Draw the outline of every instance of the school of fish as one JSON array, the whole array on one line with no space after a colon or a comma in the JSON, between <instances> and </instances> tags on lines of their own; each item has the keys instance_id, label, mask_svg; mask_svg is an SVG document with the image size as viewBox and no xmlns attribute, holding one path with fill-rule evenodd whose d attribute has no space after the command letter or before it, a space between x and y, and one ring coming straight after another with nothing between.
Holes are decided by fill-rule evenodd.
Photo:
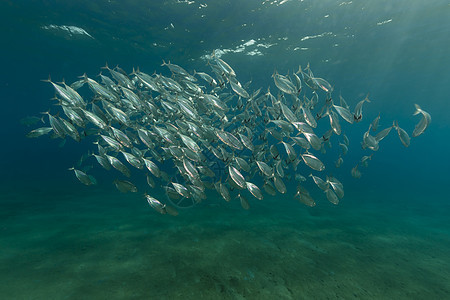
<instances>
[{"instance_id":1,"label":"school of fish","mask_svg":"<svg viewBox=\"0 0 450 300\"><path fill-rule=\"evenodd\" d=\"M101 167L123 177L112 182L120 192L137 192L138 188L132 181L132 170L137 169L145 176L152 192L144 195L150 206L161 214L177 215L180 208L194 206L207 198L207 190L214 190L226 201L238 200L244 209L249 209L252 198L263 200L265 193L273 196L289 192L285 182L295 183L296 190L290 194L300 202L311 207L317 204L303 183L310 179L331 203L336 204L344 197L344 186L335 176L325 175L326 166L319 157L332 149L331 141L336 140L338 152L335 168L341 167L349 146L349 140L340 126L343 121L353 125L363 119L363 106L370 102L368 96L358 102L352 111L342 96L333 99L333 86L323 78L315 77L309 66L289 75L273 74L275 89L249 91L250 83L241 84L231 66L213 53L209 59L210 73L200 72L189 73L179 65L163 62L171 73L169 77L156 73L152 75L136 70L129 74L119 68L104 67L108 75L100 73L98 81L84 75L71 85L44 80L53 85L60 110L56 113L47 112L48 126L32 130L27 136L31 138L47 135L65 140L69 137L78 142L90 139L96 146L83 157L92 156ZM363 157L351 170L351 176L361 178L360 167L366 167L383 139L395 128L402 145L409 147L411 140L409 134L395 121L388 127L378 131L380 115L370 123L362 138L361 147L373 153ZM430 124L432 117L417 104L415 114L422 117L413 130L412 137L420 136ZM86 185L96 185L96 179L80 166L70 168L80 182ZM162 190L167 195L166 199L158 199L149 194L158 195ZM318 122L325 123L327 130L319 134ZM42 119L29 117L24 121L34 124Z\"/></svg>"}]
</instances>

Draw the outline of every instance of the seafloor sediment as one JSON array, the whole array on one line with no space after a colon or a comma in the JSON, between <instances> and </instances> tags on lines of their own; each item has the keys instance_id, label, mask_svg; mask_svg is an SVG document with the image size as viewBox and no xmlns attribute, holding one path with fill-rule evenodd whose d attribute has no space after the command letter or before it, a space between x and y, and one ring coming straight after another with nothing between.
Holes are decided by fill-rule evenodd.
<instances>
[{"instance_id":1,"label":"seafloor sediment","mask_svg":"<svg viewBox=\"0 0 450 300\"><path fill-rule=\"evenodd\" d=\"M352 202L351 195L339 206L325 205L309 208L297 204L291 205L272 198L254 204L250 211L243 211L239 204L197 207L176 217L158 216L140 196L95 190L90 197L83 193L62 195L57 191L47 192L34 190L34 205L27 194L7 193L1 209L0 294L6 299L273 299L450 299L450 238L447 219L418 213L423 207L396 208L395 201L387 207L373 199Z\"/></svg>"}]
</instances>

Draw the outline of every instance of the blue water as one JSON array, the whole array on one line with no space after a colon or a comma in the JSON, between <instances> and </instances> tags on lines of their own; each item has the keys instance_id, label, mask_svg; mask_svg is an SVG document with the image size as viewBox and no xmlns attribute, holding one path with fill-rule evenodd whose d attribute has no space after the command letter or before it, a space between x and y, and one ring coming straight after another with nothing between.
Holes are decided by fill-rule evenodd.
<instances>
[{"instance_id":1,"label":"blue water","mask_svg":"<svg viewBox=\"0 0 450 300\"><path fill-rule=\"evenodd\" d=\"M448 1L307 1L94 1L1 1L0 22L2 35L0 88L2 101L0 135L2 139L0 171L0 296L5 299L263 299L371 299L450 299L450 198L447 190L450 166L448 157L450 74L450 5ZM163 59L180 65L190 72L211 70L202 57L215 49L226 50L222 58L232 66L241 82L252 80L251 88L276 89L271 76L275 69L283 75L309 63L315 75L327 79L352 107L368 93L372 102L364 106L364 121L352 126L343 126L350 140L350 149L343 167L337 171L331 166L336 155L325 156L324 162L344 184L345 196L337 206L331 205L319 191L310 189L318 205L313 208L304 206L287 194L258 201L251 199L249 211L242 210L237 200L227 204L212 190L204 203L175 217L158 214L149 207L141 194L121 194L113 187L111 174L95 166L92 172L99 182L95 187L84 186L68 171L92 145L87 140L79 144L69 139L62 148L58 139L26 139L25 134L38 126L25 126L19 122L24 117L37 115L52 106L53 88L42 81L50 75L54 81L72 82L85 72L93 79L106 62L130 72L136 67L149 74L168 71L161 65ZM360 148L362 134L374 118L381 112L380 126L384 128L396 120L411 134L420 117L412 116L415 102L432 115L432 123L423 135L412 139L410 147L404 148L394 131L383 141L359 180L350 176L350 168L365 154ZM69 33L61 29L48 29L50 25L79 27L90 35ZM145 178L134 176L139 189L145 185ZM244 46L251 39L256 44Z\"/></svg>"}]
</instances>

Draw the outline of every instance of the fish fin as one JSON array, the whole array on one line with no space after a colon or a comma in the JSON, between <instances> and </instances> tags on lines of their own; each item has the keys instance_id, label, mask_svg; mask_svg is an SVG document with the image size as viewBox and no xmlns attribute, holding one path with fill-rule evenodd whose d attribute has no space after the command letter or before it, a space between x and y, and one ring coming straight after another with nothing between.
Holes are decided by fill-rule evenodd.
<instances>
[{"instance_id":1,"label":"fish fin","mask_svg":"<svg viewBox=\"0 0 450 300\"><path fill-rule=\"evenodd\" d=\"M49 73L48 79L43 79L40 81L45 82L52 83L50 74Z\"/></svg>"},{"instance_id":2,"label":"fish fin","mask_svg":"<svg viewBox=\"0 0 450 300\"><path fill-rule=\"evenodd\" d=\"M82 75L77 77L83 79L85 84L87 82L87 78L88 78L86 73L85 73Z\"/></svg>"},{"instance_id":3,"label":"fish fin","mask_svg":"<svg viewBox=\"0 0 450 300\"><path fill-rule=\"evenodd\" d=\"M65 81L64 77L61 82L56 82L59 84L61 84L67 86L65 82Z\"/></svg>"},{"instance_id":4,"label":"fish fin","mask_svg":"<svg viewBox=\"0 0 450 300\"><path fill-rule=\"evenodd\" d=\"M105 69L110 70L110 69L107 62L105 62L105 66L103 67L101 67L101 69Z\"/></svg>"},{"instance_id":5,"label":"fish fin","mask_svg":"<svg viewBox=\"0 0 450 300\"><path fill-rule=\"evenodd\" d=\"M399 128L398 121L396 120L394 120L393 123L392 127L394 127L397 131Z\"/></svg>"},{"instance_id":6,"label":"fish fin","mask_svg":"<svg viewBox=\"0 0 450 300\"><path fill-rule=\"evenodd\" d=\"M412 114L415 115L420 114L422 111L419 105L418 104L414 104L416 111Z\"/></svg>"},{"instance_id":7,"label":"fish fin","mask_svg":"<svg viewBox=\"0 0 450 300\"><path fill-rule=\"evenodd\" d=\"M278 74L277 70L275 68L274 71L271 77L274 78L276 74Z\"/></svg>"}]
</instances>

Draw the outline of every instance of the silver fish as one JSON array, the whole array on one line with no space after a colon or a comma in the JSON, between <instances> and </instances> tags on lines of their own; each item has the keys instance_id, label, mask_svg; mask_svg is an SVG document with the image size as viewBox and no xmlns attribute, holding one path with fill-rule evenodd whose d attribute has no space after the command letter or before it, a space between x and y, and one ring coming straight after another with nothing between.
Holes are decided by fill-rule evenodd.
<instances>
[{"instance_id":1,"label":"silver fish","mask_svg":"<svg viewBox=\"0 0 450 300\"><path fill-rule=\"evenodd\" d=\"M299 185L297 187L297 191L294 197L298 198L299 202L300 202L310 207L314 207L316 204L314 200L310 195L308 191L303 186Z\"/></svg>"},{"instance_id":2,"label":"silver fish","mask_svg":"<svg viewBox=\"0 0 450 300\"><path fill-rule=\"evenodd\" d=\"M253 196L259 200L263 200L263 196L261 190L254 184L250 182L246 182L247 189L248 189Z\"/></svg>"},{"instance_id":3,"label":"silver fish","mask_svg":"<svg viewBox=\"0 0 450 300\"><path fill-rule=\"evenodd\" d=\"M296 156L296 153L293 147L289 144L283 141L282 142L282 143L284 146L286 152L290 161L291 161L295 160Z\"/></svg>"},{"instance_id":4,"label":"silver fish","mask_svg":"<svg viewBox=\"0 0 450 300\"><path fill-rule=\"evenodd\" d=\"M342 166L343 162L343 157L342 159L341 154L337 160L336 160L335 164L336 168L338 168Z\"/></svg>"},{"instance_id":5,"label":"silver fish","mask_svg":"<svg viewBox=\"0 0 450 300\"><path fill-rule=\"evenodd\" d=\"M26 137L31 138L36 138L49 133L53 130L52 127L40 127L42 128L38 128L31 131L26 135Z\"/></svg>"},{"instance_id":6,"label":"silver fish","mask_svg":"<svg viewBox=\"0 0 450 300\"><path fill-rule=\"evenodd\" d=\"M243 149L243 145L240 141L240 140L230 133L222 130L216 130L215 132L218 138L224 143L232 148L234 148L238 150L242 150Z\"/></svg>"},{"instance_id":7,"label":"silver fish","mask_svg":"<svg viewBox=\"0 0 450 300\"><path fill-rule=\"evenodd\" d=\"M155 177L159 178L161 176L161 172L158 166L152 161L150 159L142 158L144 162L144 163L147 168Z\"/></svg>"},{"instance_id":8,"label":"silver fish","mask_svg":"<svg viewBox=\"0 0 450 300\"><path fill-rule=\"evenodd\" d=\"M49 119L49 122L55 134L62 138L65 138L66 134L65 128L62 122L58 119L52 116L49 112L45 112L44 114L47 114Z\"/></svg>"},{"instance_id":9,"label":"silver fish","mask_svg":"<svg viewBox=\"0 0 450 300\"><path fill-rule=\"evenodd\" d=\"M190 196L190 194L187 188L184 186L178 183L172 182L172 184L177 192L182 196L186 198L189 198Z\"/></svg>"},{"instance_id":10,"label":"silver fish","mask_svg":"<svg viewBox=\"0 0 450 300\"><path fill-rule=\"evenodd\" d=\"M336 178L332 176L328 176L330 177L327 177L327 181L326 181L333 189L336 194L339 198L343 198L344 196L344 188L342 183Z\"/></svg>"},{"instance_id":11,"label":"silver fish","mask_svg":"<svg viewBox=\"0 0 450 300\"><path fill-rule=\"evenodd\" d=\"M78 180L82 183L89 186L90 185L94 185L96 181L95 180L93 177L88 175L82 171L74 168L69 168L69 170L73 170Z\"/></svg>"},{"instance_id":12,"label":"silver fish","mask_svg":"<svg viewBox=\"0 0 450 300\"><path fill-rule=\"evenodd\" d=\"M377 131L379 123L380 117L380 112L377 117L372 121L371 126L372 124L372 129L373 131Z\"/></svg>"},{"instance_id":13,"label":"silver fish","mask_svg":"<svg viewBox=\"0 0 450 300\"><path fill-rule=\"evenodd\" d=\"M123 148L122 144L117 141L113 138L100 134L100 136L106 143L117 151L119 151L123 149Z\"/></svg>"},{"instance_id":14,"label":"silver fish","mask_svg":"<svg viewBox=\"0 0 450 300\"><path fill-rule=\"evenodd\" d=\"M143 169L144 164L141 160L141 159L133 155L133 154L122 151L121 152L126 160L130 164L134 167L138 169Z\"/></svg>"},{"instance_id":15,"label":"silver fish","mask_svg":"<svg viewBox=\"0 0 450 300\"><path fill-rule=\"evenodd\" d=\"M358 168L358 165L356 165L356 166L352 168L351 173L352 177L356 178L357 179L361 178L361 174L362 175Z\"/></svg>"},{"instance_id":16,"label":"silver fish","mask_svg":"<svg viewBox=\"0 0 450 300\"><path fill-rule=\"evenodd\" d=\"M81 137L79 133L73 124L68 121L64 119L60 118L61 123L65 128L65 132L76 141L79 142L81 141Z\"/></svg>"},{"instance_id":17,"label":"silver fish","mask_svg":"<svg viewBox=\"0 0 450 300\"><path fill-rule=\"evenodd\" d=\"M395 127L397 131L399 138L402 144L406 147L408 147L410 144L410 138L406 131L398 126L398 122L396 122L395 125Z\"/></svg>"},{"instance_id":18,"label":"silver fish","mask_svg":"<svg viewBox=\"0 0 450 300\"><path fill-rule=\"evenodd\" d=\"M109 170L111 169L111 165L106 157L99 155L93 154L96 159L98 162L104 169Z\"/></svg>"},{"instance_id":19,"label":"silver fish","mask_svg":"<svg viewBox=\"0 0 450 300\"><path fill-rule=\"evenodd\" d=\"M230 202L231 199L230 194L227 188L224 184L220 183L219 184L219 192L222 197L225 201Z\"/></svg>"},{"instance_id":20,"label":"silver fish","mask_svg":"<svg viewBox=\"0 0 450 300\"><path fill-rule=\"evenodd\" d=\"M130 192L136 192L138 191L136 186L132 183L130 181L122 180L114 180L114 184L119 191L123 193Z\"/></svg>"},{"instance_id":21,"label":"silver fish","mask_svg":"<svg viewBox=\"0 0 450 300\"><path fill-rule=\"evenodd\" d=\"M374 151L376 151L379 149L379 145L378 142L375 137L374 137L370 135L370 131L372 124L368 127L370 128L364 133L363 140L363 148L368 148Z\"/></svg>"},{"instance_id":22,"label":"silver fish","mask_svg":"<svg viewBox=\"0 0 450 300\"><path fill-rule=\"evenodd\" d=\"M249 164L248 164L246 160L241 157L236 156L235 158L234 158L236 162L240 169L244 170L246 172L250 172L251 168Z\"/></svg>"},{"instance_id":23,"label":"silver fish","mask_svg":"<svg viewBox=\"0 0 450 300\"><path fill-rule=\"evenodd\" d=\"M166 214L167 212L165 208L165 204L164 206L160 201L155 198L151 197L151 196L146 194L145 197L150 206L158 212L162 214Z\"/></svg>"},{"instance_id":24,"label":"silver fish","mask_svg":"<svg viewBox=\"0 0 450 300\"><path fill-rule=\"evenodd\" d=\"M311 127L315 128L317 127L317 123L309 108L303 105L301 107L303 114L303 116L306 121Z\"/></svg>"},{"instance_id":25,"label":"silver fish","mask_svg":"<svg viewBox=\"0 0 450 300\"><path fill-rule=\"evenodd\" d=\"M170 61L167 64L163 59L163 64L160 66L167 66L170 70L173 73L184 76L189 76L189 73L181 67L175 64L171 64Z\"/></svg>"},{"instance_id":26,"label":"silver fish","mask_svg":"<svg viewBox=\"0 0 450 300\"><path fill-rule=\"evenodd\" d=\"M331 202L333 204L337 205L339 202L339 200L335 193L330 189L327 189L325 192L327 198L329 202Z\"/></svg>"},{"instance_id":27,"label":"silver fish","mask_svg":"<svg viewBox=\"0 0 450 300\"><path fill-rule=\"evenodd\" d=\"M289 94L296 94L297 92L297 90L294 84L285 76L281 75L276 72L271 76L274 78L274 82L278 89L279 89L283 92Z\"/></svg>"},{"instance_id":28,"label":"silver fish","mask_svg":"<svg viewBox=\"0 0 450 300\"><path fill-rule=\"evenodd\" d=\"M368 97L368 94L364 99L359 102L358 103L355 108L354 113L354 121L356 122L360 122L362 119L362 108L364 103L366 102L370 103L371 102Z\"/></svg>"},{"instance_id":29,"label":"silver fish","mask_svg":"<svg viewBox=\"0 0 450 300\"><path fill-rule=\"evenodd\" d=\"M391 130L394 126L394 125L391 126L386 128L382 130L376 134L375 138L378 143L382 140L389 134Z\"/></svg>"},{"instance_id":30,"label":"silver fish","mask_svg":"<svg viewBox=\"0 0 450 300\"><path fill-rule=\"evenodd\" d=\"M348 146L346 144L340 143L339 142L340 149L341 147L342 155L346 155L348 152Z\"/></svg>"},{"instance_id":31,"label":"silver fish","mask_svg":"<svg viewBox=\"0 0 450 300\"><path fill-rule=\"evenodd\" d=\"M86 119L101 129L105 129L107 128L107 124L99 117L95 114L94 113L87 110L82 109L83 114L85 115Z\"/></svg>"},{"instance_id":32,"label":"silver fish","mask_svg":"<svg viewBox=\"0 0 450 300\"><path fill-rule=\"evenodd\" d=\"M421 109L419 105L417 104L415 104L416 111L415 111L413 115L417 115L421 113L422 117L418 124L416 125L412 135L412 137L416 137L422 134L427 128L431 122L431 117L429 113Z\"/></svg>"},{"instance_id":33,"label":"silver fish","mask_svg":"<svg viewBox=\"0 0 450 300\"><path fill-rule=\"evenodd\" d=\"M198 178L199 176L199 174L196 168L189 160L185 159L183 159L183 164L184 168L189 175L190 176L194 178Z\"/></svg>"},{"instance_id":34,"label":"silver fish","mask_svg":"<svg viewBox=\"0 0 450 300\"><path fill-rule=\"evenodd\" d=\"M238 81L230 80L230 84L233 90L234 91L240 96L244 98L249 98L249 95L247 91L243 88L242 87Z\"/></svg>"},{"instance_id":35,"label":"silver fish","mask_svg":"<svg viewBox=\"0 0 450 300\"><path fill-rule=\"evenodd\" d=\"M248 210L250 207L248 201L245 197L246 196L244 196L240 194L238 194L238 197L240 201L242 207L246 210Z\"/></svg>"},{"instance_id":36,"label":"silver fish","mask_svg":"<svg viewBox=\"0 0 450 300\"><path fill-rule=\"evenodd\" d=\"M283 114L287 121L293 123L298 121L298 119L294 113L284 104L280 102L280 106Z\"/></svg>"},{"instance_id":37,"label":"silver fish","mask_svg":"<svg viewBox=\"0 0 450 300\"><path fill-rule=\"evenodd\" d=\"M344 120L351 124L355 123L354 122L354 116L349 110L349 109L344 107L335 105L333 103L333 107Z\"/></svg>"},{"instance_id":38,"label":"silver fish","mask_svg":"<svg viewBox=\"0 0 450 300\"><path fill-rule=\"evenodd\" d=\"M72 105L77 105L77 102L67 90L65 87L61 86L58 85L51 81L50 76L49 79L45 80L42 80L42 81L51 83L55 90L58 95L64 100L68 102Z\"/></svg>"},{"instance_id":39,"label":"silver fish","mask_svg":"<svg viewBox=\"0 0 450 300\"><path fill-rule=\"evenodd\" d=\"M326 191L329 187L329 183L324 181L324 180L317 176L310 174L309 176L313 179L314 183L321 189L324 191Z\"/></svg>"},{"instance_id":40,"label":"silver fish","mask_svg":"<svg viewBox=\"0 0 450 300\"><path fill-rule=\"evenodd\" d=\"M261 171L265 176L270 177L273 175L273 169L268 165L264 162L260 161L256 161L257 165Z\"/></svg>"},{"instance_id":41,"label":"silver fish","mask_svg":"<svg viewBox=\"0 0 450 300\"><path fill-rule=\"evenodd\" d=\"M36 116L28 116L23 118L22 118L18 121L23 125L27 126L31 126L37 124L39 122L45 123L42 116L41 118L40 118Z\"/></svg>"},{"instance_id":42,"label":"silver fish","mask_svg":"<svg viewBox=\"0 0 450 300\"><path fill-rule=\"evenodd\" d=\"M322 142L314 133L302 132L305 137L308 141L314 150L320 150L322 147Z\"/></svg>"},{"instance_id":43,"label":"silver fish","mask_svg":"<svg viewBox=\"0 0 450 300\"><path fill-rule=\"evenodd\" d=\"M127 135L123 132L122 131L111 126L111 129L115 138L124 146L130 148L132 147L132 143Z\"/></svg>"},{"instance_id":44,"label":"silver fish","mask_svg":"<svg viewBox=\"0 0 450 300\"><path fill-rule=\"evenodd\" d=\"M163 61L167 74L146 74L137 69L129 75L122 69L105 67L111 74L101 74L99 83L83 74L81 80L70 85L53 83L60 112L48 116L50 125L30 132L27 136L32 137L49 134L51 138L63 137L61 146L67 141L66 136L70 136L77 141L93 139L97 154L88 153L85 157L94 156L99 164L106 169L115 168L129 178L132 172L116 155L123 155L126 161L136 168L144 171L149 186L157 193L166 192L167 204L147 195L146 199L153 208L163 214L178 215L178 208L192 207L205 200L209 189L215 189L227 202L237 195L244 209L249 209L249 203L242 190L246 190L259 200L263 200L263 193L274 196L287 193L293 182L299 184L305 181L303 162L314 171L323 171L326 165L317 156L317 152L323 153L325 158L332 158L327 153L337 152L336 168L343 166L343 157L352 145L343 131L341 117L349 124L361 121L364 103L369 102L368 96L357 104L353 113L342 97L334 104L333 86L326 80L314 75L309 65L294 74L284 76L275 72L273 79L278 93L272 96L269 87L264 95L260 89L250 91L251 81L241 84L231 66L219 57L219 52L215 51L208 59L212 71L211 76L206 73L194 72L193 76L180 66ZM385 138L394 126L403 145L409 145L410 141L408 134L396 124L378 132L378 116L363 135L362 147L377 151L380 141ZM344 186L334 176L327 176L326 180L311 174L313 181L323 191L330 202L337 204L344 195ZM431 116L416 105L415 115L420 114L421 118L412 135L416 137L423 133L431 122ZM294 197L308 206L315 206L315 201L304 187L298 185ZM95 178L87 174L87 168L74 171L78 180L88 185L96 184ZM360 167L367 167L372 155L365 155L351 171L353 177L361 177ZM116 180L115 185L120 191L133 191L138 190L132 181ZM90 99L86 98L89 92L79 90L84 84L91 90ZM204 80L203 85L196 83L198 78ZM84 159L75 167L80 169Z\"/></svg>"},{"instance_id":45,"label":"silver fish","mask_svg":"<svg viewBox=\"0 0 450 300\"><path fill-rule=\"evenodd\" d=\"M328 114L331 127L336 134L339 135L341 134L341 128L338 117L337 116L333 111L329 112Z\"/></svg>"},{"instance_id":46,"label":"silver fish","mask_svg":"<svg viewBox=\"0 0 450 300\"><path fill-rule=\"evenodd\" d=\"M275 169L277 174L282 178L285 176L283 162L282 160L278 160L275 165Z\"/></svg>"},{"instance_id":47,"label":"silver fish","mask_svg":"<svg viewBox=\"0 0 450 300\"><path fill-rule=\"evenodd\" d=\"M213 55L214 61L217 65L225 74L229 76L236 77L236 73L235 72L231 67L231 66L221 59L215 56L215 53L213 53Z\"/></svg>"},{"instance_id":48,"label":"silver fish","mask_svg":"<svg viewBox=\"0 0 450 300\"><path fill-rule=\"evenodd\" d=\"M244 135L239 133L240 134L238 134L242 143L245 147L251 151L254 151L254 145L252 143L251 139L248 137Z\"/></svg>"},{"instance_id":49,"label":"silver fish","mask_svg":"<svg viewBox=\"0 0 450 300\"><path fill-rule=\"evenodd\" d=\"M310 149L311 146L307 140L303 138L299 137L291 137L292 140L299 146L306 150Z\"/></svg>"},{"instance_id":50,"label":"silver fish","mask_svg":"<svg viewBox=\"0 0 450 300\"><path fill-rule=\"evenodd\" d=\"M237 185L238 186L243 189L246 187L245 179L243 175L234 167L230 165L229 168L229 174L231 178Z\"/></svg>"},{"instance_id":51,"label":"silver fish","mask_svg":"<svg viewBox=\"0 0 450 300\"><path fill-rule=\"evenodd\" d=\"M333 90L333 86L324 79L320 78L311 78L312 82L313 80L314 85L318 87L324 91L328 93L331 93Z\"/></svg>"},{"instance_id":52,"label":"silver fish","mask_svg":"<svg viewBox=\"0 0 450 300\"><path fill-rule=\"evenodd\" d=\"M282 194L286 193L287 190L285 185L283 181L279 176L275 174L273 178L274 182L274 184L277 190Z\"/></svg>"},{"instance_id":53,"label":"silver fish","mask_svg":"<svg viewBox=\"0 0 450 300\"><path fill-rule=\"evenodd\" d=\"M361 167L368 167L368 161L371 160L373 154L372 154L368 156L363 156L361 159L359 165L360 163Z\"/></svg>"},{"instance_id":54,"label":"silver fish","mask_svg":"<svg viewBox=\"0 0 450 300\"><path fill-rule=\"evenodd\" d=\"M130 171L121 161L114 157L109 155L106 155L107 158L110 164L117 170L127 177L131 177L131 173Z\"/></svg>"},{"instance_id":55,"label":"silver fish","mask_svg":"<svg viewBox=\"0 0 450 300\"><path fill-rule=\"evenodd\" d=\"M194 69L194 75L198 75L210 85L210 86L215 87L217 84L216 80L208 74L203 72L196 72Z\"/></svg>"},{"instance_id":56,"label":"silver fish","mask_svg":"<svg viewBox=\"0 0 450 300\"><path fill-rule=\"evenodd\" d=\"M317 171L323 171L325 168L325 166L318 158L311 154L305 153L307 154L302 154L301 156L306 165L307 165L311 168Z\"/></svg>"},{"instance_id":57,"label":"silver fish","mask_svg":"<svg viewBox=\"0 0 450 300\"><path fill-rule=\"evenodd\" d=\"M276 191L274 187L269 181L265 181L264 185L263 186L264 189L266 193L268 193L270 195L274 196L276 195Z\"/></svg>"},{"instance_id":58,"label":"silver fish","mask_svg":"<svg viewBox=\"0 0 450 300\"><path fill-rule=\"evenodd\" d=\"M179 134L181 138L183 143L191 150L195 152L199 152L201 151L199 147L194 140L189 137L184 135L180 133Z\"/></svg>"},{"instance_id":59,"label":"silver fish","mask_svg":"<svg viewBox=\"0 0 450 300\"><path fill-rule=\"evenodd\" d=\"M169 204L165 204L164 207L165 210L167 214L174 216L177 216L179 213L177 209L173 206Z\"/></svg>"}]
</instances>

